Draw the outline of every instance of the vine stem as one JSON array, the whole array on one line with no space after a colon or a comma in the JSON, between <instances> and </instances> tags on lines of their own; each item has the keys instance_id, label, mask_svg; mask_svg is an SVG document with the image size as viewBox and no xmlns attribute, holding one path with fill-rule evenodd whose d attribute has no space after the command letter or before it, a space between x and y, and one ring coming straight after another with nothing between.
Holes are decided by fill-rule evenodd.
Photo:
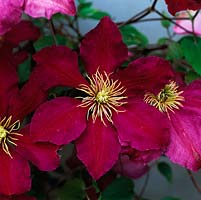
<instances>
[{"instance_id":1,"label":"vine stem","mask_svg":"<svg viewBox=\"0 0 201 200\"><path fill-rule=\"evenodd\" d=\"M154 1L151 6L152 7L149 7L138 13L126 21L124 22L120 22L116 24L120 27L124 26L128 24L134 23L134 22L138 21L148 15L153 11L154 11L156 5L158 1L159 0L154 0Z\"/></svg>"},{"instance_id":2,"label":"vine stem","mask_svg":"<svg viewBox=\"0 0 201 200\"><path fill-rule=\"evenodd\" d=\"M52 20L52 18L49 22L51 31L55 44L55 45L59 45L58 44L56 37L56 30L54 26L54 24Z\"/></svg>"},{"instance_id":3,"label":"vine stem","mask_svg":"<svg viewBox=\"0 0 201 200\"><path fill-rule=\"evenodd\" d=\"M191 171L189 170L187 170L187 172L196 190L201 194L201 188L194 177Z\"/></svg>"}]
</instances>

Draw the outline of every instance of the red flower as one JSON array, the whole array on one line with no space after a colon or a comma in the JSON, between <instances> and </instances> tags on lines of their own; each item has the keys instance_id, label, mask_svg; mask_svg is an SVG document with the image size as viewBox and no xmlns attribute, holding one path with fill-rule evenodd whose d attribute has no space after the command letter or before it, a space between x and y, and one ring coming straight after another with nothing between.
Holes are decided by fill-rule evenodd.
<instances>
[{"instance_id":1,"label":"red flower","mask_svg":"<svg viewBox=\"0 0 201 200\"><path fill-rule=\"evenodd\" d=\"M19 24L15 25L12 29L5 34L1 36L0 37L0 48L3 48L4 55L5 54L9 55L13 58L10 58L10 62L13 62L14 65L22 63L22 62L28 58L28 52L25 50L21 48L19 48L19 44L22 42L24 42L24 47L26 43L26 41L34 41L38 39L40 35L40 33L39 29L32 24L32 22L23 20ZM14 47L16 49L13 51Z\"/></svg>"},{"instance_id":2,"label":"red flower","mask_svg":"<svg viewBox=\"0 0 201 200\"><path fill-rule=\"evenodd\" d=\"M198 170L201 166L201 108L201 102L200 98L201 92L201 80L195 81L187 86L180 80L176 80L172 79L167 82L164 86L159 89L157 81L155 82L155 86L145 94L144 101L148 104L157 108L161 112L167 115L170 131L170 143L167 150L166 154L170 159L172 161L192 170ZM157 89L154 88L157 87Z\"/></svg>"},{"instance_id":3,"label":"red flower","mask_svg":"<svg viewBox=\"0 0 201 200\"><path fill-rule=\"evenodd\" d=\"M121 154L121 155L117 163L115 164L114 169L117 172L124 176L135 179L139 178L148 172L150 168L148 164L150 162L160 157L161 151L157 150L145 151L138 151L134 149L130 148L123 148Z\"/></svg>"},{"instance_id":4,"label":"red flower","mask_svg":"<svg viewBox=\"0 0 201 200\"><path fill-rule=\"evenodd\" d=\"M59 163L58 157L56 153L58 146L47 143L35 143L29 133L29 124L25 127L21 128L21 125L26 115L31 112L44 100L46 96L31 76L29 83L26 83L19 91L18 85L17 66L13 62L13 57L4 50L4 48L0 48L0 77L1 75L0 84L0 154L0 169L1 173L0 178L0 194L6 195L10 195L23 193L29 190L31 185L30 170L28 162L29 160L41 170L52 170L56 168Z\"/></svg>"},{"instance_id":5,"label":"red flower","mask_svg":"<svg viewBox=\"0 0 201 200\"><path fill-rule=\"evenodd\" d=\"M128 68L120 73L119 68L122 62L126 60L128 53L126 46L124 45L119 31L114 23L107 16L101 20L98 26L87 34L81 45L80 53L88 73L85 80L81 75L78 68L77 54L66 47L56 46L43 49L33 57L38 64L35 73L38 71L38 77L42 83L41 86L46 89L56 86L68 86L73 87L85 94L81 97L75 99L68 97L60 97L46 103L39 107L33 118L31 128L31 132L36 141L48 141L59 145L68 143L76 139L76 145L78 157L86 166L93 177L97 179L112 167L118 158L121 148L120 142L124 141L138 150L163 149L168 142L168 136L166 128L160 121L165 120L161 114L156 112L154 115L154 120L158 122L153 124L153 120L150 116L153 116L154 109L142 101L138 97L142 90L147 87L152 87L152 79L156 79L159 85L164 79L168 79L172 74L168 63L156 57L140 59L130 64ZM150 65L144 65L147 61ZM133 96L132 90L136 91ZM124 72L124 76L119 75ZM160 77L156 75L160 73Z\"/></svg>"},{"instance_id":6,"label":"red flower","mask_svg":"<svg viewBox=\"0 0 201 200\"><path fill-rule=\"evenodd\" d=\"M165 0L167 5L168 5L168 8L169 12L173 15L175 15L176 12L189 9L190 10L197 10L201 9L201 4L200 0L178 0L180 1L176 0Z\"/></svg>"},{"instance_id":7,"label":"red flower","mask_svg":"<svg viewBox=\"0 0 201 200\"><path fill-rule=\"evenodd\" d=\"M16 0L10 0L8 1L0 0L0 35L4 34L5 33L10 30L12 26L18 23L19 23L23 11L27 14L33 17L45 17L49 19L50 19L52 15L58 12L65 14L71 15L75 15L76 10L74 2L74 0L50 0L46 1L46 0Z\"/></svg>"}]
</instances>

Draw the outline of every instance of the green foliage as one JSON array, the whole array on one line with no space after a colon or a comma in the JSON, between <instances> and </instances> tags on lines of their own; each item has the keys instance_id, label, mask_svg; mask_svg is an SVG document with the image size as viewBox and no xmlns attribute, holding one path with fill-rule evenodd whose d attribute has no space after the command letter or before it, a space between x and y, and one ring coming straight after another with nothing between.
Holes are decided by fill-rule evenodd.
<instances>
[{"instance_id":1,"label":"green foliage","mask_svg":"<svg viewBox=\"0 0 201 200\"><path fill-rule=\"evenodd\" d=\"M172 181L173 173L172 175L172 170L169 164L165 162L159 162L157 166L160 173L165 177L168 182L171 182Z\"/></svg>"},{"instance_id":2,"label":"green foliage","mask_svg":"<svg viewBox=\"0 0 201 200\"><path fill-rule=\"evenodd\" d=\"M103 192L101 195L100 200L133 200L134 196L134 184L132 180L124 177L120 177L120 178L115 179Z\"/></svg>"},{"instance_id":3,"label":"green foliage","mask_svg":"<svg viewBox=\"0 0 201 200\"><path fill-rule=\"evenodd\" d=\"M51 46L56 44L55 43L53 36L49 35L48 36L44 36L40 38L34 43L34 47L36 51L38 51L45 47ZM67 38L68 37L66 37L59 35L54 36L56 37L57 44L60 45L66 45L71 48L73 48L73 46Z\"/></svg>"},{"instance_id":4,"label":"green foliage","mask_svg":"<svg viewBox=\"0 0 201 200\"><path fill-rule=\"evenodd\" d=\"M88 18L92 19L99 20L103 17L106 16L111 16L106 12L102 11L93 7L93 3L92 2L88 2L84 0L79 0L79 4L78 9L77 16L81 18Z\"/></svg>"},{"instance_id":5,"label":"green foliage","mask_svg":"<svg viewBox=\"0 0 201 200\"><path fill-rule=\"evenodd\" d=\"M165 19L161 20L161 25L165 28L169 28L171 26L171 22L168 20ZM165 12L161 13L166 17L169 17L169 15Z\"/></svg>"},{"instance_id":6,"label":"green foliage","mask_svg":"<svg viewBox=\"0 0 201 200\"><path fill-rule=\"evenodd\" d=\"M180 44L176 42L172 42L168 47L167 58L169 60L178 60L182 58L183 56L183 54L182 49Z\"/></svg>"},{"instance_id":7,"label":"green foliage","mask_svg":"<svg viewBox=\"0 0 201 200\"><path fill-rule=\"evenodd\" d=\"M128 46L131 45L137 45L141 47L146 47L148 43L148 39L145 35L140 32L134 27L130 25L125 25L127 26L123 26L120 28L121 34L122 34L124 43Z\"/></svg>"},{"instance_id":8,"label":"green foliage","mask_svg":"<svg viewBox=\"0 0 201 200\"><path fill-rule=\"evenodd\" d=\"M19 83L20 85L26 82L29 78L31 71L31 59L29 56L28 59L26 59L23 63L19 65L18 69Z\"/></svg>"},{"instance_id":9,"label":"green foliage","mask_svg":"<svg viewBox=\"0 0 201 200\"><path fill-rule=\"evenodd\" d=\"M180 198L170 197L165 197L160 200L182 200Z\"/></svg>"},{"instance_id":10,"label":"green foliage","mask_svg":"<svg viewBox=\"0 0 201 200\"><path fill-rule=\"evenodd\" d=\"M80 179L75 178L75 179L69 181L59 189L58 194L59 200L65 200L63 199L70 200L83 200L86 194L85 193L85 186L84 182Z\"/></svg>"},{"instance_id":11,"label":"green foliage","mask_svg":"<svg viewBox=\"0 0 201 200\"><path fill-rule=\"evenodd\" d=\"M189 71L185 76L185 82L188 83L189 83L201 77L199 76L201 75L199 75L193 71Z\"/></svg>"},{"instance_id":12,"label":"green foliage","mask_svg":"<svg viewBox=\"0 0 201 200\"><path fill-rule=\"evenodd\" d=\"M185 58L190 65L192 65L193 69L200 75L201 75L201 38L190 36L185 36L187 37L183 37L180 42L181 44L182 50Z\"/></svg>"}]
</instances>

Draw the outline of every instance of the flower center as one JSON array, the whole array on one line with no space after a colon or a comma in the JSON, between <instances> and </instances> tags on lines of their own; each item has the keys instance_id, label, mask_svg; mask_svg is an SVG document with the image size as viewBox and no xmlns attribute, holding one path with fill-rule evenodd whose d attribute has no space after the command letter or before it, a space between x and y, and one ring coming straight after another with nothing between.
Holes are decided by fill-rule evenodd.
<instances>
[{"instance_id":1,"label":"flower center","mask_svg":"<svg viewBox=\"0 0 201 200\"><path fill-rule=\"evenodd\" d=\"M156 95L155 95L152 93L146 93L144 97L144 101L152 106L155 106L161 112L165 112L168 114L169 110L170 111L174 113L174 109L178 109L183 106L181 102L182 102L185 100L183 96L181 94L184 92L182 91L178 91L179 86L177 86L176 82L172 81L168 84L166 84L164 88Z\"/></svg>"},{"instance_id":2,"label":"flower center","mask_svg":"<svg viewBox=\"0 0 201 200\"><path fill-rule=\"evenodd\" d=\"M102 75L97 69L97 72L90 78L88 75L87 78L89 79L90 85L80 84L79 88L77 88L77 89L86 93L88 97L76 97L82 99L82 103L78 106L83 107L88 107L87 118L87 120L89 116L91 113L92 117L94 123L98 116L101 120L106 126L104 119L105 118L112 123L113 123L112 119L112 115L115 110L116 113L120 112L124 112L125 111L120 109L121 106L127 103L124 99L128 98L124 94L126 90L121 84L122 83L118 80L114 81L115 80L110 79L110 75L108 75L105 71Z\"/></svg>"},{"instance_id":3,"label":"flower center","mask_svg":"<svg viewBox=\"0 0 201 200\"><path fill-rule=\"evenodd\" d=\"M16 146L18 145L13 141L15 141L19 139L14 137L15 136L22 136L22 134L21 134L14 132L20 128L20 121L18 120L13 123L11 123L12 117L11 115L9 118L4 117L0 122L0 144L4 152L12 158L11 154L10 153L8 144L10 144Z\"/></svg>"}]
</instances>

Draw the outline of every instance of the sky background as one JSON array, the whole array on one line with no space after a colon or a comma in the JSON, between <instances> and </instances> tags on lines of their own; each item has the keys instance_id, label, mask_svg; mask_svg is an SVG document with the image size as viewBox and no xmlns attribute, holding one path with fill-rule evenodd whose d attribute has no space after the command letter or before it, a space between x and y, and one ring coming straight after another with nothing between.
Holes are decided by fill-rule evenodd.
<instances>
[{"instance_id":1,"label":"sky background","mask_svg":"<svg viewBox=\"0 0 201 200\"><path fill-rule=\"evenodd\" d=\"M112 18L115 22L127 20L140 11L141 11L151 5L152 0L104 0L106 1L98 0L88 0L92 2L93 2L94 7L102 10L107 12L111 14ZM166 30L165 29L161 27L160 22L156 21L154 22L149 22L135 23L135 27L148 36L150 43L154 43L161 37L167 36ZM81 20L80 23L81 32L84 33L88 32L91 29L96 25L97 21L95 20ZM164 4L164 0L158 0L157 7L158 10L167 12L167 8L165 2ZM155 17L158 17L158 15L152 13L145 18ZM146 33L148 32L149 34Z\"/></svg>"}]
</instances>

